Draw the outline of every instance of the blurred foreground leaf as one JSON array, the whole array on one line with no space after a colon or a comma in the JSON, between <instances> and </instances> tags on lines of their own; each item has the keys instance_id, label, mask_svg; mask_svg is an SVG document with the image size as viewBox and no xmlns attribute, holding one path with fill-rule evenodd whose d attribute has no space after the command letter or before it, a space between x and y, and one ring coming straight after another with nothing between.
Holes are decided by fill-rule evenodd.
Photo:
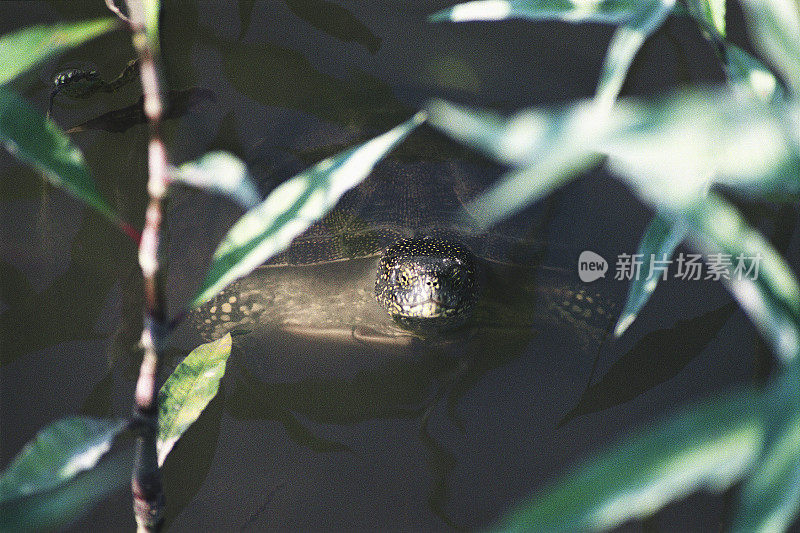
<instances>
[{"instance_id":1,"label":"blurred foreground leaf","mask_svg":"<svg viewBox=\"0 0 800 533\"><path fill-rule=\"evenodd\" d=\"M718 492L728 487L749 471L761 452L765 434L763 413L768 400L763 393L747 389L737 391L687 410L622 443L615 448L574 471L516 512L505 525L509 530L552 531L597 530L611 528L630 519L646 517L664 505L702 488Z\"/></svg>"},{"instance_id":2,"label":"blurred foreground leaf","mask_svg":"<svg viewBox=\"0 0 800 533\"><path fill-rule=\"evenodd\" d=\"M595 96L595 102L599 109L607 111L612 107L621 89L632 61L645 41L662 23L671 12L675 4L675 0L650 0L640 3L631 19L627 21L616 30L609 45L602 69Z\"/></svg>"},{"instance_id":3,"label":"blurred foreground leaf","mask_svg":"<svg viewBox=\"0 0 800 533\"><path fill-rule=\"evenodd\" d=\"M651 0L641 1L619 0L599 0L590 2L574 0L482 0L463 3L437 12L428 18L433 22L447 21L458 22L484 20L502 20L514 18L522 18L535 21L556 20L575 23L591 22L616 24L620 25L610 42L596 91L595 101L599 109L606 111L610 109L618 95L634 57L648 36L657 29L674 8L675 0Z\"/></svg>"},{"instance_id":4,"label":"blurred foreground leaf","mask_svg":"<svg viewBox=\"0 0 800 533\"><path fill-rule=\"evenodd\" d=\"M701 28L714 32L717 36L725 38L726 33L726 4L725 0L687 0L687 5L690 12L701 24Z\"/></svg>"},{"instance_id":5,"label":"blurred foreground leaf","mask_svg":"<svg viewBox=\"0 0 800 533\"><path fill-rule=\"evenodd\" d=\"M760 61L734 44L724 41L723 45L725 50L726 60L725 68L729 79L734 88L743 88L760 100L766 102L782 102L785 97L783 89L769 69Z\"/></svg>"},{"instance_id":6,"label":"blurred foreground leaf","mask_svg":"<svg viewBox=\"0 0 800 533\"><path fill-rule=\"evenodd\" d=\"M800 95L800 6L796 1L788 0L742 0L741 2L747 21L751 41L757 46L768 61L783 76L784 80L791 89L795 96Z\"/></svg>"},{"instance_id":7,"label":"blurred foreground leaf","mask_svg":"<svg viewBox=\"0 0 800 533\"><path fill-rule=\"evenodd\" d=\"M731 292L778 356L785 362L796 362L800 349L800 289L791 269L780 255L760 233L747 225L739 213L719 196L712 193L679 212L700 246L730 264L728 277L721 278L729 287ZM712 256L706 253L707 260Z\"/></svg>"},{"instance_id":8,"label":"blurred foreground leaf","mask_svg":"<svg viewBox=\"0 0 800 533\"><path fill-rule=\"evenodd\" d=\"M665 272L674 251L684 238L686 234L685 230L657 213L642 237L636 254L641 256L641 266L639 272L631 281L626 303L615 327L615 334L618 338L635 319L654 291L663 272ZM659 264L664 266L663 271L657 268Z\"/></svg>"},{"instance_id":9,"label":"blurred foreground leaf","mask_svg":"<svg viewBox=\"0 0 800 533\"><path fill-rule=\"evenodd\" d=\"M245 275L271 257L287 248L291 241L332 208L343 194L366 178L377 163L424 120L424 114L420 113L386 133L358 146L323 161L276 187L263 202L246 213L231 229L216 250L209 273L192 306L198 306L205 302L234 280Z\"/></svg>"},{"instance_id":10,"label":"blurred foreground leaf","mask_svg":"<svg viewBox=\"0 0 800 533\"><path fill-rule=\"evenodd\" d=\"M227 335L213 342L201 345L195 349L180 363L161 388L158 395L159 415L159 431L157 443L159 465L163 465L164 460L180 437L197 419L208 404L218 392L219 383L225 372L227 360L231 352L232 342L231 334Z\"/></svg>"},{"instance_id":11,"label":"blurred foreground leaf","mask_svg":"<svg viewBox=\"0 0 800 533\"><path fill-rule=\"evenodd\" d=\"M23 99L12 92L0 87L0 140L11 153L21 160L37 168L51 183L64 189L96 209L129 234L137 232L120 220L111 208L100 195L86 166L82 153L54 123L46 119L27 104Z\"/></svg>"},{"instance_id":12,"label":"blurred foreground leaf","mask_svg":"<svg viewBox=\"0 0 800 533\"><path fill-rule=\"evenodd\" d=\"M245 164L235 156L227 152L211 152L206 154L196 162L189 162L182 165L177 169L174 179L185 184L225 195L246 209L250 208L259 203L260 198L257 190L251 179Z\"/></svg>"},{"instance_id":13,"label":"blurred foreground leaf","mask_svg":"<svg viewBox=\"0 0 800 533\"><path fill-rule=\"evenodd\" d=\"M14 33L0 37L0 85L4 85L17 76L52 55L80 44L113 29L117 23L114 18L104 18L91 21L33 26Z\"/></svg>"},{"instance_id":14,"label":"blurred foreground leaf","mask_svg":"<svg viewBox=\"0 0 800 533\"><path fill-rule=\"evenodd\" d=\"M777 415L764 452L754 471L745 481L739 494L740 504L734 519L733 531L787 531L800 512L800 383L797 378L798 371L786 373L778 379L776 388L780 391L775 400Z\"/></svg>"},{"instance_id":15,"label":"blurred foreground leaf","mask_svg":"<svg viewBox=\"0 0 800 533\"><path fill-rule=\"evenodd\" d=\"M3 503L49 491L69 481L82 471L91 469L110 448L113 440L128 424L123 420L98 419L83 417L72 417L59 420L42 429L32 441L13 459L0 478L0 503Z\"/></svg>"},{"instance_id":16,"label":"blurred foreground leaf","mask_svg":"<svg viewBox=\"0 0 800 533\"><path fill-rule=\"evenodd\" d=\"M587 102L580 102L559 110L526 110L506 119L490 113L471 110L442 101L434 100L427 107L431 123L452 137L485 153L498 161L522 169L505 176L494 186L471 202L467 209L479 225L488 226L522 209L527 205L545 196L572 177L600 160L600 156L593 153L591 147L602 123L598 123L596 110Z\"/></svg>"}]
</instances>

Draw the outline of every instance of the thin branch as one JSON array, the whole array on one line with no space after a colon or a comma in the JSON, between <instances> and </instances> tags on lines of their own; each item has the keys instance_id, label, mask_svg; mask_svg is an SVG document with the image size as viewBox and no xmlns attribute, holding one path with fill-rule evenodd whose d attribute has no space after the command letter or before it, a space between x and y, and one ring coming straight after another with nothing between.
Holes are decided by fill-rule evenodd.
<instances>
[{"instance_id":1,"label":"thin branch","mask_svg":"<svg viewBox=\"0 0 800 533\"><path fill-rule=\"evenodd\" d=\"M140 74L144 98L144 112L149 124L148 165L148 193L150 197L139 247L139 261L144 279L145 297L144 328L140 342L144 352L135 391L134 418L138 432L136 446L136 457L132 477L132 487L134 514L140 531L157 531L162 518L165 502L160 470L158 466L156 444L158 429L158 413L156 381L160 362L169 332L164 295L163 276L160 260L161 229L163 218L162 199L168 184L168 157L159 131L164 107L157 53L146 33L145 9L142 0L127 0L134 45L138 53ZM110 10L121 15L112 5L114 0L105 0Z\"/></svg>"}]
</instances>

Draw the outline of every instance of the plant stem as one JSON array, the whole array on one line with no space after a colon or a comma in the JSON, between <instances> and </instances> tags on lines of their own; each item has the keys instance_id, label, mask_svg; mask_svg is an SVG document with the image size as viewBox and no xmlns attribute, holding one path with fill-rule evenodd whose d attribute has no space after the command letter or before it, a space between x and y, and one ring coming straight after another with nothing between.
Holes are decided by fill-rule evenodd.
<instances>
[{"instance_id":1,"label":"plant stem","mask_svg":"<svg viewBox=\"0 0 800 533\"><path fill-rule=\"evenodd\" d=\"M169 332L163 286L163 274L160 263L161 226L163 217L162 200L168 181L168 158L159 132L164 105L162 99L157 53L146 32L145 9L142 0L127 0L134 45L138 54L140 74L144 98L144 110L149 126L148 164L149 174L147 187L150 198L145 217L145 223L139 247L139 262L143 273L145 294L144 326L141 343L144 353L135 391L134 420L137 432L136 443L136 457L132 475L133 508L139 531L156 531L160 525L165 504L162 481L157 459L158 411L156 381L160 360Z\"/></svg>"}]
</instances>

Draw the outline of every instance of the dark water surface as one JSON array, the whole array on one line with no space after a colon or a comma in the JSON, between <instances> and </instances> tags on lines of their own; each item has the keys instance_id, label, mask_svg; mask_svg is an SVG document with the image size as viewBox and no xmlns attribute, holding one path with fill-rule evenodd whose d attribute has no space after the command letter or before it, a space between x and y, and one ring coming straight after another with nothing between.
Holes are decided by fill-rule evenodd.
<instances>
[{"instance_id":1,"label":"dark water surface","mask_svg":"<svg viewBox=\"0 0 800 533\"><path fill-rule=\"evenodd\" d=\"M683 404L764 376L763 360L754 330L718 283L666 281L622 340L601 342L593 333L613 322L593 314L592 331L553 315L546 298L565 287L600 292L607 309L621 309L628 284L612 279L616 255L634 252L650 214L622 186L597 171L572 184L506 226L547 244L543 262L561 269L536 279L537 304L507 304L528 314L522 327L485 330L450 344L381 345L263 325L237 337L219 395L174 449L163 467L168 501L167 530L374 529L430 530L485 527L574 463ZM211 90L164 128L175 163L193 159L212 149L231 150L247 162L265 192L313 162L404 121L431 96L509 110L591 96L611 30L603 27L529 23L429 25L424 17L449 2L276 0L267 2L164 2L162 34L168 88ZM134 346L140 330L141 286L134 246L107 223L3 152L0 156L0 288L0 418L0 465L4 466L43 425L70 414L127 415L139 361ZM169 214L169 308L176 313L198 286L217 242L241 212L228 202L182 189L172 198ZM73 134L104 194L126 218L140 226L144 205L146 126L137 125L120 132L93 129ZM687 21L673 20L641 50L624 93L654 94L685 81L699 83L721 79L713 53ZM377 170L372 182L428 165L444 176L459 175L468 197L504 171L423 127ZM15 85L38 109L46 110L49 78L74 65L92 66L109 80L133 57L127 35L117 32L47 63ZM726 497L699 494L668 507L646 524L628 523L623 529L716 530L725 522ZM5 2L0 5L0 32L36 23L104 15L102 2ZM53 116L65 129L137 102L138 87L88 100L57 99ZM75 529L132 529L128 489L121 490L75 524ZM797 271L800 243L794 219L766 205L756 221L785 249ZM610 276L587 287L578 280L575 264L581 250L593 250L611 262ZM186 326L178 332L167 362L171 368L202 339ZM334 267L317 275L318 281L343 282ZM517 258L529 281L536 264ZM437 217L428 201L416 218ZM318 292L300 289L299 302L311 300ZM730 34L743 38L734 12Z\"/></svg>"}]
</instances>

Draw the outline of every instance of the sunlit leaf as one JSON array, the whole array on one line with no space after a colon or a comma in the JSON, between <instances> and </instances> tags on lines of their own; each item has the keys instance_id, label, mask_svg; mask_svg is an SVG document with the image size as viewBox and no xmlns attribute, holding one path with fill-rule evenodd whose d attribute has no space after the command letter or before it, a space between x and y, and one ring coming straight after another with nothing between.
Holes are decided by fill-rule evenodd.
<instances>
[{"instance_id":1,"label":"sunlit leaf","mask_svg":"<svg viewBox=\"0 0 800 533\"><path fill-rule=\"evenodd\" d=\"M578 468L516 512L505 525L508 530L531 531L568 531L609 529L627 520L648 516L664 505L702 488L718 492L727 488L749 470L761 451L765 433L762 413L765 401L761 393L750 390L741 390L689 409L620 444L613 450Z\"/></svg>"},{"instance_id":2,"label":"sunlit leaf","mask_svg":"<svg viewBox=\"0 0 800 533\"><path fill-rule=\"evenodd\" d=\"M621 101L612 114L621 115L598 142L596 149L609 155L609 168L624 178L646 198L659 206L678 206L693 202L715 181L756 194L775 194L795 195L800 193L800 177L796 171L797 147L786 131L790 121L781 113L782 107L765 106L761 102L738 98L727 92L699 91L678 94L646 105L632 100Z\"/></svg>"},{"instance_id":3,"label":"sunlit leaf","mask_svg":"<svg viewBox=\"0 0 800 533\"><path fill-rule=\"evenodd\" d=\"M675 4L675 0L665 0L655 1L651 0L640 4L633 17L616 30L609 45L602 69L595 96L595 101L599 109L606 110L610 109L620 92L630 66L635 56L648 36L659 27L672 10Z\"/></svg>"},{"instance_id":4,"label":"sunlit leaf","mask_svg":"<svg viewBox=\"0 0 800 533\"><path fill-rule=\"evenodd\" d=\"M52 183L65 189L117 223L117 216L99 194L86 166L82 153L56 125L34 110L20 97L4 88L0 87L0 140L11 153L21 160L37 168Z\"/></svg>"},{"instance_id":5,"label":"sunlit leaf","mask_svg":"<svg viewBox=\"0 0 800 533\"><path fill-rule=\"evenodd\" d=\"M158 396L159 414L159 431L157 443L159 466L162 464L176 442L197 419L208 404L217 394L220 381L224 374L228 357L231 353L232 341L231 335L228 334L216 341L202 345L193 350L177 367L161 388Z\"/></svg>"},{"instance_id":6,"label":"sunlit leaf","mask_svg":"<svg viewBox=\"0 0 800 533\"><path fill-rule=\"evenodd\" d=\"M720 278L726 283L736 299L778 356L786 363L795 360L800 350L800 289L791 269L780 255L762 235L747 224L736 210L719 196L712 193L679 211L679 215L688 225L691 233L701 247L710 253L722 254L719 258L730 262L728 278Z\"/></svg>"},{"instance_id":7,"label":"sunlit leaf","mask_svg":"<svg viewBox=\"0 0 800 533\"><path fill-rule=\"evenodd\" d=\"M466 208L479 224L487 226L522 209L528 204L543 197L581 171L597 162L600 158L589 150L594 138L602 129L604 123L596 121L596 112L590 104L583 102L554 111L542 110L526 110L506 119L490 113L474 111L442 101L432 101L427 108L431 123L454 138L479 150L503 163L521 168L504 177L494 186L471 202Z\"/></svg>"},{"instance_id":8,"label":"sunlit leaf","mask_svg":"<svg viewBox=\"0 0 800 533\"><path fill-rule=\"evenodd\" d=\"M0 477L0 503L49 491L69 481L81 472L92 468L97 462L110 448L113 440L126 426L126 420L99 419L83 417L72 417L56 421L39 432L12 461Z\"/></svg>"},{"instance_id":9,"label":"sunlit leaf","mask_svg":"<svg viewBox=\"0 0 800 533\"><path fill-rule=\"evenodd\" d=\"M776 383L779 393L773 401L780 408L777 426L769 440L762 457L754 471L745 481L740 492L740 504L734 519L733 531L786 531L799 514L800 506L800 387L795 374L789 373Z\"/></svg>"},{"instance_id":10,"label":"sunlit leaf","mask_svg":"<svg viewBox=\"0 0 800 533\"><path fill-rule=\"evenodd\" d=\"M752 42L758 47L764 56L777 70L782 76L795 95L800 94L800 7L795 0L742 0L741 3L748 22L748 28Z\"/></svg>"},{"instance_id":11,"label":"sunlit leaf","mask_svg":"<svg viewBox=\"0 0 800 533\"><path fill-rule=\"evenodd\" d=\"M724 46L726 57L726 70L729 79L734 88L740 88L764 102L779 102L784 100L785 96L782 88L770 70L757 59L732 43L724 41Z\"/></svg>"},{"instance_id":12,"label":"sunlit leaf","mask_svg":"<svg viewBox=\"0 0 800 533\"><path fill-rule=\"evenodd\" d=\"M73 47L109 31L115 27L117 23L114 18L103 18L91 21L50 25L42 25L30 27L17 32L0 37L0 85L5 84L20 74L52 55Z\"/></svg>"},{"instance_id":13,"label":"sunlit leaf","mask_svg":"<svg viewBox=\"0 0 800 533\"><path fill-rule=\"evenodd\" d=\"M620 336L635 319L655 289L663 272L667 272L666 268L675 249L685 237L686 231L667 219L657 214L653 219L643 235L636 253L641 255L640 274L632 279L626 303L615 328L615 335ZM663 270L658 269L659 264L663 266Z\"/></svg>"},{"instance_id":14,"label":"sunlit leaf","mask_svg":"<svg viewBox=\"0 0 800 533\"><path fill-rule=\"evenodd\" d=\"M726 12L726 4L725 0L688 0L687 3L689 10L696 19L701 22L701 27L714 32L721 37L725 37L726 33L726 22L725 18Z\"/></svg>"},{"instance_id":15,"label":"sunlit leaf","mask_svg":"<svg viewBox=\"0 0 800 533\"><path fill-rule=\"evenodd\" d=\"M232 154L225 152L211 152L206 154L196 162L189 162L180 166L174 176L174 180L196 187L226 195L246 209L254 206L259 203L260 197L244 163Z\"/></svg>"},{"instance_id":16,"label":"sunlit leaf","mask_svg":"<svg viewBox=\"0 0 800 533\"><path fill-rule=\"evenodd\" d=\"M642 3L638 0L602 0L589 2L578 0L480 0L459 4L437 12L429 16L429 21L434 22L448 21L457 22L485 20L502 20L514 18L521 18L535 21L558 20L569 22L594 22L618 24L630 19L635 11Z\"/></svg>"},{"instance_id":17,"label":"sunlit leaf","mask_svg":"<svg viewBox=\"0 0 800 533\"><path fill-rule=\"evenodd\" d=\"M358 146L323 161L275 188L266 200L246 213L231 229L217 249L208 275L192 305L197 307L212 297L232 281L247 274L269 258L287 248L293 239L331 209L345 192L360 183L381 159L406 137L412 130L424 121L424 114L420 113L386 133Z\"/></svg>"}]
</instances>

